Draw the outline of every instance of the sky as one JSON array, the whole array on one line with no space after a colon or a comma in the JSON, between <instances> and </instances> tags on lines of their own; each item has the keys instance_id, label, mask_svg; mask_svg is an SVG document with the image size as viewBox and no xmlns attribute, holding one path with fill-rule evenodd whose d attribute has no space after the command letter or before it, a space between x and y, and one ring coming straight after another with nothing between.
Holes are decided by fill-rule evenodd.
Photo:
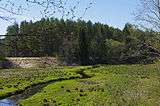
<instances>
[{"instance_id":1,"label":"sky","mask_svg":"<svg viewBox=\"0 0 160 106\"><path fill-rule=\"evenodd\" d=\"M85 14L84 16L83 14L85 9L88 5L88 1L91 1L89 0L83 0L79 5L77 10L77 17L83 16L83 20L90 20L93 22L98 22L110 25L111 26L118 28L123 29L124 25L129 22L134 24L135 23L134 19L134 15L133 14L138 6L139 2L139 0L93 0L95 1L94 6L93 4L91 8L89 8ZM30 12L25 14L16 16L16 21L19 23L24 20L28 20L26 21L32 20L36 21L40 19L42 15L38 14L38 9L33 6ZM6 32L7 26L14 24L12 22L8 22L0 19L0 34L5 34ZM53 17L59 18L61 17L57 14L53 14L55 15ZM71 4L72 6L72 3Z\"/></svg>"}]
</instances>

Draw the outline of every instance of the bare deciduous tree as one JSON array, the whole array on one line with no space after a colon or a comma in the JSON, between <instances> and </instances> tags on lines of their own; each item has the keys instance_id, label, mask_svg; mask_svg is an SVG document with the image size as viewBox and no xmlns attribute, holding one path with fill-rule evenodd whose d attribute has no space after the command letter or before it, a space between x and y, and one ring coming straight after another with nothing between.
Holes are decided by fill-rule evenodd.
<instances>
[{"instance_id":1,"label":"bare deciduous tree","mask_svg":"<svg viewBox=\"0 0 160 106\"><path fill-rule=\"evenodd\" d=\"M60 14L62 18L67 18L72 19L76 17L77 18L76 14L77 14L81 0L0 0L0 19L7 20L5 21L10 21L15 20L15 16L19 15L23 15L29 13L27 12L31 12L33 8L37 8L38 12L40 13L42 17L51 17L55 16L53 15L58 13ZM84 15L86 12L93 4L94 3L93 0L92 0L88 2L88 4L84 9ZM82 16L77 17L80 18L82 18ZM38 17L40 17L39 15Z\"/></svg>"},{"instance_id":2,"label":"bare deciduous tree","mask_svg":"<svg viewBox=\"0 0 160 106\"><path fill-rule=\"evenodd\" d=\"M140 4L139 7L140 7L135 15L136 16L136 20L139 21L142 26L147 28L151 28L155 30L160 31L160 0L140 0Z\"/></svg>"},{"instance_id":3,"label":"bare deciduous tree","mask_svg":"<svg viewBox=\"0 0 160 106\"><path fill-rule=\"evenodd\" d=\"M160 0L140 0L140 4L138 9L136 13L134 14L135 16L136 21L138 21L141 27L145 29L149 29L159 32L160 30ZM150 42L144 42L146 43L142 43L142 48L147 48L149 50L148 54L158 56L156 57L160 57L160 52L159 48L157 48L150 44ZM156 37L157 40L160 40L159 37ZM157 35L158 34L160 33L153 33Z\"/></svg>"}]
</instances>

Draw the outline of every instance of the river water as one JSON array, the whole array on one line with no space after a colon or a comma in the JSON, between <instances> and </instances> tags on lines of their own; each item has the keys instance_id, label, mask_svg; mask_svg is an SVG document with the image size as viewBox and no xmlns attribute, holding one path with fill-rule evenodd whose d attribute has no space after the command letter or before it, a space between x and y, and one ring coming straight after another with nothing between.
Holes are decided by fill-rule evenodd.
<instances>
[{"instance_id":1,"label":"river water","mask_svg":"<svg viewBox=\"0 0 160 106\"><path fill-rule=\"evenodd\" d=\"M16 106L16 101L11 99L2 99L4 100L0 100L0 106Z\"/></svg>"}]
</instances>

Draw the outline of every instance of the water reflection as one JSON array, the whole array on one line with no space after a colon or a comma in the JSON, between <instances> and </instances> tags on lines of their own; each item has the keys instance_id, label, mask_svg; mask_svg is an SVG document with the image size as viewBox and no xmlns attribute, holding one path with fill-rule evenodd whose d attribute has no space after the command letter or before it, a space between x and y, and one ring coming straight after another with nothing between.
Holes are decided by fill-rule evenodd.
<instances>
[{"instance_id":1,"label":"water reflection","mask_svg":"<svg viewBox=\"0 0 160 106\"><path fill-rule=\"evenodd\" d=\"M16 106L16 101L9 99L2 99L4 100L0 100L0 106Z\"/></svg>"}]
</instances>

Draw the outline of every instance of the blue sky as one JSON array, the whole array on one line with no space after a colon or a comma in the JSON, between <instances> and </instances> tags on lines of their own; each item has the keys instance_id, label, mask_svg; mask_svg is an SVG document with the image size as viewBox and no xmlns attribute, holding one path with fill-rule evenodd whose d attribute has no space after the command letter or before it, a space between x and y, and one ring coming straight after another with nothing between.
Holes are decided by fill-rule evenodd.
<instances>
[{"instance_id":1,"label":"blue sky","mask_svg":"<svg viewBox=\"0 0 160 106\"><path fill-rule=\"evenodd\" d=\"M134 23L134 16L132 14L136 9L138 5L139 1L140 0L95 0L95 3L92 8L91 7L83 17L84 20L91 20L93 22L100 22L106 24L107 24L114 27L120 28L122 29L127 22ZM19 22L23 20L30 20L37 17L42 17L37 14L35 16L35 12L36 14L38 10L37 8L32 8L32 10L29 15L16 16L17 22ZM0 34L5 34L7 26L11 25L12 23L4 21L5 20L0 20ZM90 0L83 0L82 4L79 5L80 10L77 10L77 15L79 16L83 15L81 14L85 7L86 7L87 3ZM54 17L59 17L59 16L55 14ZM34 20L38 20L40 18L38 18Z\"/></svg>"}]
</instances>

